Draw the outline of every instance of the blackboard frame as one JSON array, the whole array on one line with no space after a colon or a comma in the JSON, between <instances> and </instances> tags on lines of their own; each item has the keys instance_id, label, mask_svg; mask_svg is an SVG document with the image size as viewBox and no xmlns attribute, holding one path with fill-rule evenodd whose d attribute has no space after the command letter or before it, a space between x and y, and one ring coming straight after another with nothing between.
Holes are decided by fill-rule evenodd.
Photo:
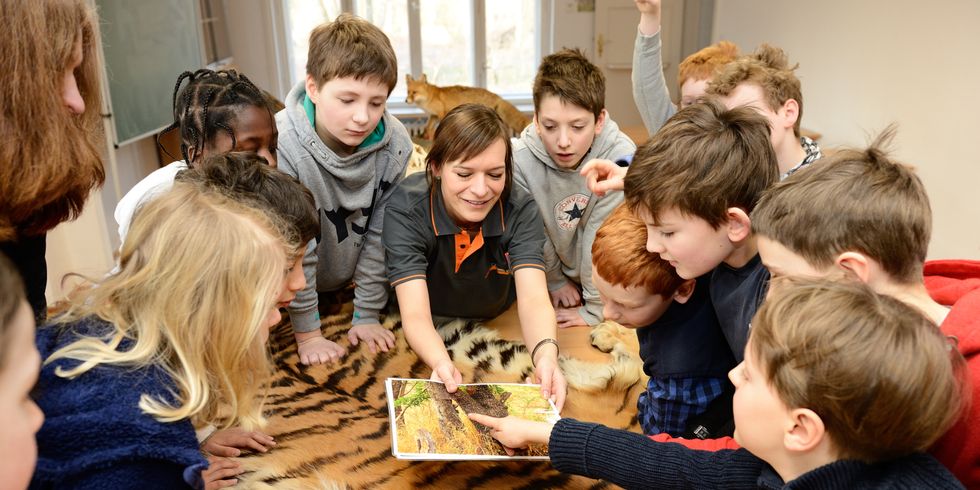
<instances>
[{"instance_id":1,"label":"blackboard frame","mask_svg":"<svg viewBox=\"0 0 980 490\"><path fill-rule=\"evenodd\" d=\"M96 0L100 21L107 90L108 116L112 121L113 143L118 147L157 133L173 121L172 100L175 80L182 71L198 69L204 65L201 44L200 12L197 0Z\"/></svg>"}]
</instances>

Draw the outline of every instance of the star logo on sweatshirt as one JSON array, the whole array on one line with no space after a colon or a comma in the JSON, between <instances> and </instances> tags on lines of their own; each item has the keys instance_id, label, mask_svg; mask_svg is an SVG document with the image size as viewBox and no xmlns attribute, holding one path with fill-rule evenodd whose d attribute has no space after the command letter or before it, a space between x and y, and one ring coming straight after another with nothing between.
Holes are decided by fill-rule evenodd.
<instances>
[{"instance_id":1,"label":"star logo on sweatshirt","mask_svg":"<svg viewBox=\"0 0 980 490\"><path fill-rule=\"evenodd\" d=\"M589 202L589 196L578 193L566 197L558 202L555 206L554 211L554 217L557 224L561 230L572 230L576 228L581 219L585 217Z\"/></svg>"},{"instance_id":2,"label":"star logo on sweatshirt","mask_svg":"<svg viewBox=\"0 0 980 490\"><path fill-rule=\"evenodd\" d=\"M568 221L581 219L583 215L583 209L578 208L578 203L575 203L572 208L573 209L563 211L568 215Z\"/></svg>"}]
</instances>

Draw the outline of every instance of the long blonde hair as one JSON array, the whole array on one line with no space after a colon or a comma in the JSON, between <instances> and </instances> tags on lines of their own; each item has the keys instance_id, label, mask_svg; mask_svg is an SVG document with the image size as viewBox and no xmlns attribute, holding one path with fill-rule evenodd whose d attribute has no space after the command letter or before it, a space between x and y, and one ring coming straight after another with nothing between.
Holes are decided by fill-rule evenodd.
<instances>
[{"instance_id":1,"label":"long blonde hair","mask_svg":"<svg viewBox=\"0 0 980 490\"><path fill-rule=\"evenodd\" d=\"M143 394L139 407L163 423L189 418L197 425L257 427L263 425L264 384L270 372L267 351L259 335L283 285L287 263L287 251L297 248L283 237L280 226L269 213L234 200L218 192L203 192L199 186L177 182L172 190L139 208L121 251L119 274L109 277L76 300L58 323L64 324L94 315L112 324L112 330L105 337L84 337L54 352L45 362L71 358L82 362L69 370L59 367L56 374L70 379L103 364L133 367L158 366L173 379L175 404ZM118 349L123 340L131 341L131 348Z\"/></svg>"},{"instance_id":2,"label":"long blonde hair","mask_svg":"<svg viewBox=\"0 0 980 490\"><path fill-rule=\"evenodd\" d=\"M105 177L100 154L102 144L100 70L101 57L97 48L98 32L97 17L84 0L3 0L0 4L0 66L4 75L0 78L0 179L0 240L6 241L21 235L38 235L79 214L91 189L102 184ZM78 88L86 106L84 114L70 114L62 99L65 75L78 39L82 42L83 61L75 71Z\"/></svg>"}]
</instances>

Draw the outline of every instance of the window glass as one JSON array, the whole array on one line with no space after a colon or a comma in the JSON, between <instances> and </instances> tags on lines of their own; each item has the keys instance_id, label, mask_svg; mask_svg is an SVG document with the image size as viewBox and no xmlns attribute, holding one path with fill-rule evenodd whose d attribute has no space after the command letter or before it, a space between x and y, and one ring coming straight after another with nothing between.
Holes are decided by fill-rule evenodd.
<instances>
[{"instance_id":1,"label":"window glass","mask_svg":"<svg viewBox=\"0 0 980 490\"><path fill-rule=\"evenodd\" d=\"M302 0L287 0L285 5L286 13L287 49L289 57L289 64L291 79L294 84L305 79L309 37L312 30L320 24L334 20L342 12L339 0L320 0L316 1Z\"/></svg>"},{"instance_id":2,"label":"window glass","mask_svg":"<svg viewBox=\"0 0 980 490\"><path fill-rule=\"evenodd\" d=\"M407 93L405 85L405 74L410 73L411 63L410 54L409 25L407 7L408 2L403 0L360 0L355 3L356 15L369 21L380 28L388 37L394 50L398 64L398 75L397 84L391 95L392 100L403 101Z\"/></svg>"},{"instance_id":3,"label":"window glass","mask_svg":"<svg viewBox=\"0 0 980 490\"><path fill-rule=\"evenodd\" d=\"M420 0L421 33L422 41L422 66L429 82L438 85L474 85L473 69L473 50L471 2L456 0Z\"/></svg>"},{"instance_id":4,"label":"window glass","mask_svg":"<svg viewBox=\"0 0 980 490\"><path fill-rule=\"evenodd\" d=\"M490 91L500 94L529 94L532 90L532 86L537 67L535 25L538 2L522 0L490 0L485 3L486 21L487 70L486 75L487 87Z\"/></svg>"}]
</instances>

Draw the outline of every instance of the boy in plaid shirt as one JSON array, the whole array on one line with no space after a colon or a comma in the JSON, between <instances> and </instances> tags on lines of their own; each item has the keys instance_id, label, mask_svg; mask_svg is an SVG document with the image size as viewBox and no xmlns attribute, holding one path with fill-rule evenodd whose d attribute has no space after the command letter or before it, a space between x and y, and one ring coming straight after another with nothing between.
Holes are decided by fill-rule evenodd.
<instances>
[{"instance_id":1,"label":"boy in plaid shirt","mask_svg":"<svg viewBox=\"0 0 980 490\"><path fill-rule=\"evenodd\" d=\"M637 403L638 419L645 434L652 435L663 433L689 438L716 437L733 432L731 405L733 389L726 373L735 366L735 361L719 325L707 291L708 280L682 279L668 263L645 249L647 237L644 223L621 204L598 229L592 249L593 278L603 304L603 317L636 330L645 371L650 378L646 391L641 394Z\"/></svg>"}]
</instances>

